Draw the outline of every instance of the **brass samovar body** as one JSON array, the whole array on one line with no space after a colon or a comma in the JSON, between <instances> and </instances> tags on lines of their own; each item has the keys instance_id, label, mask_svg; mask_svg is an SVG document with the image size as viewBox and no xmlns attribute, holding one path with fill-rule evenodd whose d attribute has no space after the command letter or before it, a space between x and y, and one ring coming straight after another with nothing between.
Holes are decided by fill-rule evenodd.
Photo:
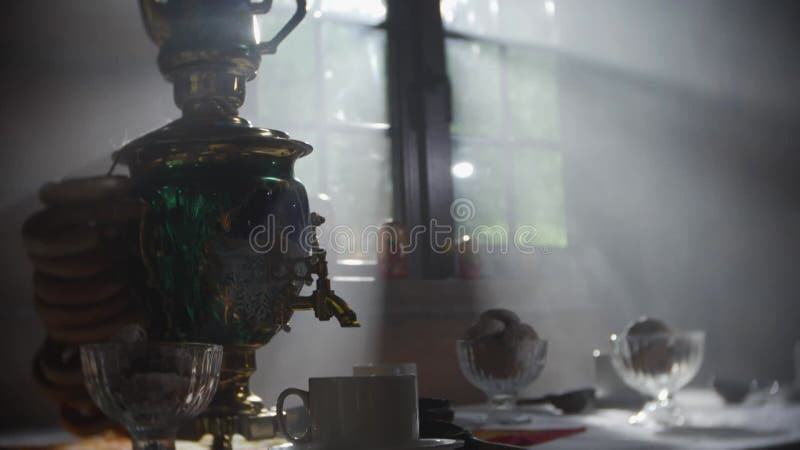
<instances>
[{"instance_id":1,"label":"brass samovar body","mask_svg":"<svg viewBox=\"0 0 800 450\"><path fill-rule=\"evenodd\" d=\"M274 416L248 388L248 379L255 371L255 350L268 342L279 331L286 328L294 310L311 309L321 321L336 317L342 326L359 326L354 313L330 288L325 254L316 241L314 228L325 220L309 211L307 193L301 182L294 177L294 161L312 152L312 147L279 131L257 128L238 116L238 108L244 103L246 82L255 76L262 54L274 53L280 43L305 16L306 4L299 0L293 17L270 41L260 42L254 27L255 15L269 12L271 0L253 3L247 0L139 0L148 35L160 47L158 65L165 78L173 83L175 102L184 114L180 119L131 142L115 154L118 162L129 167L134 192L146 205L139 229L138 243L148 280L138 293L147 310L149 334L155 339L208 342L225 345L220 388L208 411L182 432L184 438L196 439L207 433L214 434L214 448L230 448L232 434L241 434L250 440L275 436ZM310 296L299 296L301 286L316 284Z\"/></svg>"}]
</instances>

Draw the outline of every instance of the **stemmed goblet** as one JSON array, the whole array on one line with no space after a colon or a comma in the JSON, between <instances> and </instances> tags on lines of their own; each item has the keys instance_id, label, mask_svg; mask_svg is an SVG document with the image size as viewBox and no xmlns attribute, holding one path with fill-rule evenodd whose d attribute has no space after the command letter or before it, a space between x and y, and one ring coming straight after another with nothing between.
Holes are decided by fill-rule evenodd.
<instances>
[{"instance_id":1,"label":"stemmed goblet","mask_svg":"<svg viewBox=\"0 0 800 450\"><path fill-rule=\"evenodd\" d=\"M182 422L197 415L205 409L215 394L218 383L223 351L220 345L185 343L152 343L148 342L130 343L109 342L81 346L81 358L85 384L92 399L107 416L127 428L131 435L134 450L174 450L175 433Z\"/></svg>"},{"instance_id":2,"label":"stemmed goblet","mask_svg":"<svg viewBox=\"0 0 800 450\"><path fill-rule=\"evenodd\" d=\"M630 418L628 423L671 427L685 425L686 419L674 401L674 394L692 380L699 370L704 355L705 333L701 331L672 330L660 332L619 336L614 342L614 348L611 360L613 366L624 382L637 391L655 398Z\"/></svg>"},{"instance_id":3,"label":"stemmed goblet","mask_svg":"<svg viewBox=\"0 0 800 450\"><path fill-rule=\"evenodd\" d=\"M530 420L530 416L517 410L516 403L519 391L527 386L537 378L544 367L547 351L547 340L535 339L522 339L514 341L512 345L497 346L482 340L467 339L457 341L457 351L459 363L462 373L469 382L484 392L488 398L489 410L486 420L493 423L523 423Z\"/></svg>"}]
</instances>

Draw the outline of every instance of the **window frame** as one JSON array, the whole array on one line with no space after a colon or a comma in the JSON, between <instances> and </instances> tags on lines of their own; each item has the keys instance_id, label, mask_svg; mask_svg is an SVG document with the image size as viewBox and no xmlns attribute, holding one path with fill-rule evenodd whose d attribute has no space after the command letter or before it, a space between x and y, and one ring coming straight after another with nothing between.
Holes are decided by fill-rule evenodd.
<instances>
[{"instance_id":1,"label":"window frame","mask_svg":"<svg viewBox=\"0 0 800 450\"><path fill-rule=\"evenodd\" d=\"M459 39L472 42L496 45L504 62L511 48L529 48L546 53L550 50L535 45L507 42L499 39L444 29L439 0L387 0L387 67L389 83L390 130L392 142L392 162L395 218L410 229L418 225L428 226L432 221L456 229L450 213L450 207L454 201L454 184L451 172L454 141L490 143L500 146L521 146L543 152L555 151L563 154L561 140L536 139L513 136L509 131L509 120L504 120L500 136L478 136L451 132L452 112L452 90L447 68L445 48L447 39ZM430 234L423 234L421 243L410 256L411 278L443 279L456 277L456 255L454 251L443 253L435 251L429 244ZM513 205L517 196L513 179L507 179L505 191ZM513 207L507 213L508 226L512 231L519 223ZM502 64L501 80L503 92L507 91L509 80L508 68ZM504 94L501 101L504 119L508 119L508 97ZM555 63L558 71L557 57Z\"/></svg>"},{"instance_id":2,"label":"window frame","mask_svg":"<svg viewBox=\"0 0 800 450\"><path fill-rule=\"evenodd\" d=\"M409 256L411 261L409 265L411 278L438 279L455 277L455 257L453 251L436 250L429 244L433 237L430 227L432 223L453 229L450 207L454 199L452 178L450 172L452 148L450 125L452 118L451 89L446 67L444 43L444 32L438 0L387 0L387 19L389 99L392 136L394 199L395 217L410 230L417 226L423 226L425 231L419 236L420 245Z\"/></svg>"}]
</instances>

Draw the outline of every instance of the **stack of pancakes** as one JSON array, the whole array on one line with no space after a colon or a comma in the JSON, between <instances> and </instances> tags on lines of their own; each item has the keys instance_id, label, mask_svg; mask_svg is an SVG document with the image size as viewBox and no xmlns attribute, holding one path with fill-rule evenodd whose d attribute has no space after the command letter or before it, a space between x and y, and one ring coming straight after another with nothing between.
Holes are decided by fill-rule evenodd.
<instances>
[{"instance_id":1,"label":"stack of pancakes","mask_svg":"<svg viewBox=\"0 0 800 450\"><path fill-rule=\"evenodd\" d=\"M138 268L135 262L135 240L131 239L141 215L142 204L129 198L129 178L120 176L75 179L47 184L40 190L40 198L46 207L29 218L23 226L23 239L34 268L34 303L38 314L45 326L48 336L34 359L34 377L49 397L59 402L65 425L75 433L92 434L109 426L107 419L96 409L84 387L81 369L79 348L81 344L106 340L125 325L140 321L141 315L134 305L129 280Z\"/></svg>"}]
</instances>

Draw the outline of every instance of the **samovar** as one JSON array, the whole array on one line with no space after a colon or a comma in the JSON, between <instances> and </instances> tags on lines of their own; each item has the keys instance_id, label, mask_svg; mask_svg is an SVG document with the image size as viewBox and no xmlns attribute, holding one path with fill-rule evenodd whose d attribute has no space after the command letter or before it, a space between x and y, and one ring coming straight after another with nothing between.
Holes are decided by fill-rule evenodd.
<instances>
[{"instance_id":1,"label":"samovar","mask_svg":"<svg viewBox=\"0 0 800 450\"><path fill-rule=\"evenodd\" d=\"M116 161L129 167L134 192L147 206L139 227L139 246L148 281L139 293L148 311L150 335L158 339L217 343L225 345L221 386L208 411L193 424L182 431L182 437L196 439L207 433L214 434L214 448L230 448L233 433L253 439L275 436L274 416L248 388L248 379L255 371L255 350L268 342L280 330L286 328L294 310L313 310L320 321L335 317L343 327L359 327L355 314L330 288L325 252L316 241L314 229L325 219L309 211L306 189L293 175L294 161L311 153L312 147L279 131L254 127L236 113L245 100L245 83L255 77L262 54L271 54L305 16L306 0L297 0L294 14L272 39L260 43L254 15L270 12L271 0L139 0L148 36L160 47L158 65L164 77L174 85L174 100L183 113L182 117L126 145L116 153ZM316 287L309 296L299 295L303 284Z\"/></svg>"}]
</instances>

